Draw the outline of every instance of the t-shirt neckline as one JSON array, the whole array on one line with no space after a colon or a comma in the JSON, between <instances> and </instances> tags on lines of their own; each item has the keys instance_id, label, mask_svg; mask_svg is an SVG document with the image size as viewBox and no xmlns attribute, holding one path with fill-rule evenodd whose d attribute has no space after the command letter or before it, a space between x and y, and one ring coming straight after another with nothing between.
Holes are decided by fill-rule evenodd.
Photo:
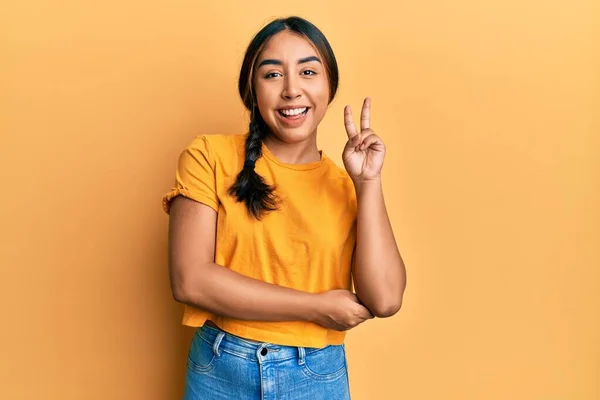
<instances>
[{"instance_id":1,"label":"t-shirt neckline","mask_svg":"<svg viewBox=\"0 0 600 400\"><path fill-rule=\"evenodd\" d=\"M328 157L322 150L318 150L321 156L320 160L308 163L297 164L291 163L286 163L278 159L269 149L263 141L262 146L262 155L272 162L282 167L294 170L298 170L300 171L307 170L311 170L319 167L325 164Z\"/></svg>"}]
</instances>

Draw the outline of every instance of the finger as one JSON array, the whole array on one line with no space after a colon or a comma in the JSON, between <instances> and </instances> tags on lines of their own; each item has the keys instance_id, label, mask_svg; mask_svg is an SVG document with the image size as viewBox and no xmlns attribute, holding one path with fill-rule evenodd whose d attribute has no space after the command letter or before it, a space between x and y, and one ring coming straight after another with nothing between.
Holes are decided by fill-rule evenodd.
<instances>
[{"instance_id":1,"label":"finger","mask_svg":"<svg viewBox=\"0 0 600 400\"><path fill-rule=\"evenodd\" d=\"M330 319L324 326L326 326L335 330L342 331L346 330L348 324L343 321L337 321L334 319Z\"/></svg>"},{"instance_id":2,"label":"finger","mask_svg":"<svg viewBox=\"0 0 600 400\"><path fill-rule=\"evenodd\" d=\"M371 319L375 317L373 315L368 308L361 303L359 305L359 309L358 307L356 316L357 315L364 320Z\"/></svg>"},{"instance_id":3,"label":"finger","mask_svg":"<svg viewBox=\"0 0 600 400\"><path fill-rule=\"evenodd\" d=\"M361 120L360 124L361 128L361 132L366 129L370 129L370 118L371 104L371 100L368 96L364 101L363 106L361 113Z\"/></svg>"},{"instance_id":4,"label":"finger","mask_svg":"<svg viewBox=\"0 0 600 400\"><path fill-rule=\"evenodd\" d=\"M360 319L354 322L350 328L351 329L356 327L368 320L369 319L364 318L360 318Z\"/></svg>"},{"instance_id":5,"label":"finger","mask_svg":"<svg viewBox=\"0 0 600 400\"><path fill-rule=\"evenodd\" d=\"M358 304L354 315L362 321L373 318L373 316L369 309L363 305L362 304Z\"/></svg>"},{"instance_id":6,"label":"finger","mask_svg":"<svg viewBox=\"0 0 600 400\"><path fill-rule=\"evenodd\" d=\"M344 120L346 131L348 135L349 139L351 139L355 138L358 134L358 133L355 126L353 121L351 109L349 105L347 105L344 110Z\"/></svg>"},{"instance_id":7,"label":"finger","mask_svg":"<svg viewBox=\"0 0 600 400\"><path fill-rule=\"evenodd\" d=\"M374 134L370 134L364 138L359 148L360 150L364 150L374 145L383 144L381 140L378 136Z\"/></svg>"},{"instance_id":8,"label":"finger","mask_svg":"<svg viewBox=\"0 0 600 400\"><path fill-rule=\"evenodd\" d=\"M372 313L365 307L365 310L362 315L365 320L369 319L373 319L374 317Z\"/></svg>"}]
</instances>

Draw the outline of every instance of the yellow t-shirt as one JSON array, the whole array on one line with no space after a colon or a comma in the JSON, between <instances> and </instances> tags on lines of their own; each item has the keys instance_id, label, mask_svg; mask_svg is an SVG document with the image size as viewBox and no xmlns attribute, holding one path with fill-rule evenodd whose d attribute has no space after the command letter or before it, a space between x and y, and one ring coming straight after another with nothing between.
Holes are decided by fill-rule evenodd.
<instances>
[{"instance_id":1,"label":"yellow t-shirt","mask_svg":"<svg viewBox=\"0 0 600 400\"><path fill-rule=\"evenodd\" d=\"M335 289L351 289L351 261L356 240L356 225L357 205L353 182L347 173L321 151L321 160L306 164L287 164L277 159L263 143L262 148L263 156L256 162L256 171L270 184L276 184L275 193L281 201L278 210L268 213L259 221L249 215L244 204L237 201L226 192L243 166L245 157L244 145L247 134L230 135L202 135L195 138L180 155L176 172L176 183L163 199L163 208L168 214L170 200L180 194L209 206L218 212L215 263L255 279L311 293L317 293ZM305 321L275 322L234 320L220 316L186 305L182 324L195 327L202 326L207 319L214 321L220 328L235 335L253 340L291 346L316 347L344 343L345 332L329 330L317 324Z\"/></svg>"}]
</instances>

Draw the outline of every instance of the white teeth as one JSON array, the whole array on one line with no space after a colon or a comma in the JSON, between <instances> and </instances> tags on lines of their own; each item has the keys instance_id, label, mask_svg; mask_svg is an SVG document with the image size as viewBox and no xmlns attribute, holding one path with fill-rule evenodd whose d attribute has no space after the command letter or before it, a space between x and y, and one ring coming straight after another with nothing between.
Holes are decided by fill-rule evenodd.
<instances>
[{"instance_id":1,"label":"white teeth","mask_svg":"<svg viewBox=\"0 0 600 400\"><path fill-rule=\"evenodd\" d=\"M304 108L292 109L280 110L281 113L292 116L293 115L297 115L302 113L306 111L307 109L305 106Z\"/></svg>"}]
</instances>

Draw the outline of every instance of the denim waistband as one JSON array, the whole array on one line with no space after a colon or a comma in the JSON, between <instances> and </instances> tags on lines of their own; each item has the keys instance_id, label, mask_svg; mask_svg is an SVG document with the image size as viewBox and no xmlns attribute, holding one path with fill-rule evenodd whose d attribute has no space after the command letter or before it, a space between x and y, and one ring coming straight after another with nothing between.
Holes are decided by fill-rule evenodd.
<instances>
[{"instance_id":1,"label":"denim waistband","mask_svg":"<svg viewBox=\"0 0 600 400\"><path fill-rule=\"evenodd\" d=\"M279 361L291 359L299 359L299 364L303 364L305 355L322 349L279 345L275 344L260 342L244 339L205 324L197 330L196 334L203 340L212 346L214 353L219 355L221 351L250 360L260 362Z\"/></svg>"}]
</instances>

